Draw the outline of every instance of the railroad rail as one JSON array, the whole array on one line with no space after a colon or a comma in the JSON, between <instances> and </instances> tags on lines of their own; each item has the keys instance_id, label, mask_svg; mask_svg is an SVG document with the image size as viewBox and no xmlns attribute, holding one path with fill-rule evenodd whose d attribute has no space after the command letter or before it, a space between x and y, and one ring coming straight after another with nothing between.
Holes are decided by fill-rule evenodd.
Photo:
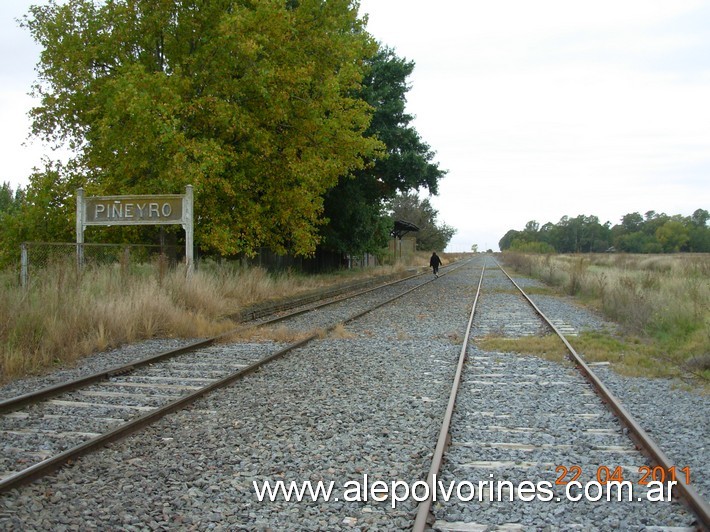
<instances>
[{"instance_id":1,"label":"railroad rail","mask_svg":"<svg viewBox=\"0 0 710 532\"><path fill-rule=\"evenodd\" d=\"M0 402L0 414L16 421L38 417L19 410L32 405L49 404L55 407L77 408L84 406L80 401L55 399L85 389L90 386L110 382L120 391L82 392L89 395L123 397L134 403L140 398L167 400L164 404L147 406L134 404L116 405L103 405L109 408L141 413L130 420L103 417L111 423L111 427L98 433L93 429L66 431L58 435L78 437L85 440L61 452L49 455L22 449L25 454L33 454L41 460L19 471L14 471L0 479L0 492L4 492L53 472L68 462L127 436L188 405L217 389L227 386L274 360L320 337L324 331L317 331L255 360L230 360L218 371L218 377L200 378L178 376L162 384L156 384L155 378L148 375L139 376L146 382L117 381L146 368L153 368L156 364L167 363L181 356L200 352L216 344L240 330L236 329L218 336L194 342L179 348L159 353L128 364L116 367L81 378L9 399ZM420 282L423 272L401 279L288 311L283 314L260 321L258 327L283 321L336 304L412 281L416 284L380 301L326 328L326 332L357 319L422 287L435 279L429 277ZM464 265L456 263L441 271L444 276ZM140 391L164 391L164 394L141 395L135 392L135 387ZM22 427L13 427L14 432L22 432ZM175 391L179 392L177 399L170 394ZM224 371L230 366L237 371Z\"/></svg>"},{"instance_id":2,"label":"railroad rail","mask_svg":"<svg viewBox=\"0 0 710 532\"><path fill-rule=\"evenodd\" d=\"M502 271L533 310L565 346L569 358L603 401L618 419L641 452L649 458L654 466L660 466L666 471L671 471L674 465L657 444L610 391L576 351L564 335L502 267L496 262L496 266ZM486 270L485 265L481 271L477 292L473 301L470 315L451 388L447 406L442 422L430 467L427 476L427 483L429 487L429 497L419 504L413 528L417 532L427 530L434 520L432 513L432 497L437 487L434 481L441 470L445 454L451 443L452 420L467 358L472 327ZM705 530L710 529L710 507L701 495L679 475L673 494L679 496L697 517L698 525Z\"/></svg>"},{"instance_id":3,"label":"railroad rail","mask_svg":"<svg viewBox=\"0 0 710 532\"><path fill-rule=\"evenodd\" d=\"M0 416L23 407L88 385L106 380L116 375L124 374L138 368L211 346L241 330L237 328L216 336L192 342L186 345L154 354L139 360L93 373L86 376L0 401ZM287 320L294 317L357 297L421 277L426 274L421 272L368 288L360 289L342 294L337 289L334 297L326 296L324 302L314 297L299 298L290 302L248 311L235 315L243 323L256 323L261 327Z\"/></svg>"}]
</instances>

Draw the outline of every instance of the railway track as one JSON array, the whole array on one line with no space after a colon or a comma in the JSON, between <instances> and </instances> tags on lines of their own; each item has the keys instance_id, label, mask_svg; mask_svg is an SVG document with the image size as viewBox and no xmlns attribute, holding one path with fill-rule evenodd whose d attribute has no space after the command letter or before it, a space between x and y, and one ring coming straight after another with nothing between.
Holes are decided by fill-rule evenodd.
<instances>
[{"instance_id":1,"label":"railway track","mask_svg":"<svg viewBox=\"0 0 710 532\"><path fill-rule=\"evenodd\" d=\"M427 478L430 496L419 504L414 531L431 529L449 531L538 528L548 526L564 529L600 528L697 530L710 528L710 511L707 503L690 484L690 469L673 463L598 378L559 330L571 330L567 324L551 322L506 272L496 264L481 275L437 443ZM483 352L468 344L473 332L484 334L494 331L504 336L540 335L546 331L556 334L565 345L574 368L561 369L559 365L531 357ZM491 283L507 283L517 291L502 308L488 308L486 315L476 318L477 306ZM655 485L647 482L661 479L660 497ZM625 485L607 489L609 480ZM687 515L680 500L691 510Z\"/></svg>"},{"instance_id":2,"label":"railway track","mask_svg":"<svg viewBox=\"0 0 710 532\"><path fill-rule=\"evenodd\" d=\"M637 473L638 465L652 464L638 453L614 415L606 408L576 370L528 357L480 352L463 337L468 325L472 335L499 334L514 336L549 332L526 301L514 297L515 311L500 299L487 299L486 291L496 290L508 297L513 286L490 259L481 257L427 284L414 280L352 301L292 316L276 325L294 333L319 331L317 340L298 346L291 356L277 358L250 373L235 386L225 386L100 452L90 453L71 466L0 495L0 528L15 530L56 528L242 530L264 529L333 530L412 530L418 510L416 498L378 500L365 490L374 483L419 483L430 468L432 450L440 434L437 425L447 410L451 382L458 371L464 378L449 429L443 435L444 467L436 474L445 482L535 479L534 474L553 482L562 474L554 468L582 466L585 475L615 461L631 467L625 474ZM424 514L424 528L476 530L475 524L492 528L507 523L514 529L599 529L643 523L640 528L661 524L663 515L673 523L689 527L695 518L678 503L623 506L612 515L605 500L592 508L583 502L480 503L475 501L445 504L439 498ZM202 378L195 368L202 361L207 373L209 358L243 364L272 355L276 344L217 343L173 360L177 375ZM265 482L306 482L331 484L333 496L288 500L283 493L263 498ZM475 315L471 311L483 262L489 264ZM358 481L363 488L362 497L344 498L344 484ZM555 327L574 333L574 321L563 313ZM386 304L387 299L401 293L396 303ZM332 326L352 317L345 328ZM506 316L514 316L514 327L506 323ZM155 387L155 395L169 395Z\"/></svg>"},{"instance_id":3,"label":"railway track","mask_svg":"<svg viewBox=\"0 0 710 532\"><path fill-rule=\"evenodd\" d=\"M129 435L190 404L201 397L227 385L319 337L333 327L353 320L395 300L432 281L431 276L419 273L400 280L288 309L281 306L270 316L259 315L246 326L263 328L277 324L298 334L302 338L275 347L253 342L232 344L227 350L219 343L242 331L243 327L219 336L194 342L179 348L154 354L140 360L19 396L0 401L0 434L3 453L0 459L0 492L12 489L50 473L70 461ZM442 270L443 275L461 266L454 264Z\"/></svg>"}]
</instances>

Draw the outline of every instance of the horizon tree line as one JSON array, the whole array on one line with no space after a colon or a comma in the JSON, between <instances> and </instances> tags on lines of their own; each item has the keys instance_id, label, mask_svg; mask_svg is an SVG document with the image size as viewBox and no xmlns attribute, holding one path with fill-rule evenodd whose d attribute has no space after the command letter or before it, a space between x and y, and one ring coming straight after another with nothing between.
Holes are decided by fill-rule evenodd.
<instances>
[{"instance_id":1,"label":"horizon tree line","mask_svg":"<svg viewBox=\"0 0 710 532\"><path fill-rule=\"evenodd\" d=\"M499 241L500 251L511 250L547 253L584 253L613 251L635 253L710 252L710 228L708 224L710 213L705 209L696 209L691 216L669 215L648 210L643 216L637 212L626 214L620 219L620 223L613 225L608 221L602 224L597 216L579 215L573 218L564 215L556 225L548 222L541 226L537 221L529 221L523 230L509 230Z\"/></svg>"}]
</instances>

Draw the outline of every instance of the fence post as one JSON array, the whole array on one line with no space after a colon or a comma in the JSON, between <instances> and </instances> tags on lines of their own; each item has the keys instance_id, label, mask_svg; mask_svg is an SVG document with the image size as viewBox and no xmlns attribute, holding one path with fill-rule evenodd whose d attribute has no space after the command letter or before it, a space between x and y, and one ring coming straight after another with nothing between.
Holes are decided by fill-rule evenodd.
<instances>
[{"instance_id":1,"label":"fence post","mask_svg":"<svg viewBox=\"0 0 710 532\"><path fill-rule=\"evenodd\" d=\"M85 220L84 218L85 214L84 201L84 192L83 188L78 188L76 192L76 244L77 269L79 273L82 271L84 264L84 224Z\"/></svg>"},{"instance_id":2,"label":"fence post","mask_svg":"<svg viewBox=\"0 0 710 532\"><path fill-rule=\"evenodd\" d=\"M185 230L186 246L186 258L187 274L188 276L192 274L194 269L194 223L193 219L194 215L194 195L192 185L187 185L183 203L183 218L184 216L183 226Z\"/></svg>"},{"instance_id":3,"label":"fence post","mask_svg":"<svg viewBox=\"0 0 710 532\"><path fill-rule=\"evenodd\" d=\"M21 284L22 288L27 289L28 287L28 256L27 243L21 243L21 250Z\"/></svg>"}]
</instances>

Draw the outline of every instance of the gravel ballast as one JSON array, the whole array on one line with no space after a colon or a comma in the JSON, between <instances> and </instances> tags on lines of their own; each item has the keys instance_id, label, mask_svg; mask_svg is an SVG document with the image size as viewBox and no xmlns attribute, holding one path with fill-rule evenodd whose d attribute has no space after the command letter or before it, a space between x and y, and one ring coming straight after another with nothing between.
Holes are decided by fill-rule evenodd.
<instances>
[{"instance_id":1,"label":"gravel ballast","mask_svg":"<svg viewBox=\"0 0 710 532\"><path fill-rule=\"evenodd\" d=\"M0 496L0 528L7 530L82 530L92 528L134 530L410 530L417 506L412 499L393 505L391 500L344 501L344 487L376 481L413 483L426 477L478 278L480 259L451 273L349 325L345 329L310 344L148 428L97 453L90 454L50 476ZM660 386L655 388L659 404L681 408L690 421L675 428L685 436L677 443L692 441L695 451L707 440L707 404L694 393ZM278 481L334 481L333 495L341 500L288 502L281 495L274 501L259 502L253 485ZM571 321L570 302L546 296L544 312L567 318L578 329L602 327L604 321L577 308ZM81 367L90 366L92 371L117 365L115 355L144 358L144 349L132 347L88 359ZM66 378L65 374L10 385L0 390L3 399ZM534 531L534 520L525 521L512 504L496 509L503 522L517 522ZM619 396L640 397L633 381L619 378ZM324 326L320 314L311 324L305 315L297 327L307 330ZM708 459L702 465L693 466L693 475L708 477ZM555 506L544 502L553 522L570 522L554 518ZM478 509L475 505L467 507L464 518ZM218 347L229 351L229 343Z\"/></svg>"}]
</instances>

